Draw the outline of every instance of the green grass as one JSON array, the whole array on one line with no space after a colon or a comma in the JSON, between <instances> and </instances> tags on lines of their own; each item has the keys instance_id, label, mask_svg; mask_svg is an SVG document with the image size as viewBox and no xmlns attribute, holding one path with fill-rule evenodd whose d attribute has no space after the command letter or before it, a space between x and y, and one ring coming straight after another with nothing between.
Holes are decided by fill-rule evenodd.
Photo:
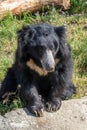
<instances>
[{"instance_id":1,"label":"green grass","mask_svg":"<svg viewBox=\"0 0 87 130\"><path fill-rule=\"evenodd\" d=\"M87 0L70 0L71 2L71 6L69 10L69 13L82 13L87 12Z\"/></svg>"},{"instance_id":2,"label":"green grass","mask_svg":"<svg viewBox=\"0 0 87 130\"><path fill-rule=\"evenodd\" d=\"M0 104L0 111L1 115L3 115L7 112L12 111L10 110L14 110L18 108L22 108L24 105L21 101L19 97L15 97L13 101L13 102L8 104L9 100L8 102L8 98L6 102L6 99L5 102L1 103Z\"/></svg>"},{"instance_id":3,"label":"green grass","mask_svg":"<svg viewBox=\"0 0 87 130\"><path fill-rule=\"evenodd\" d=\"M49 11L45 13L39 13L31 14L26 13L22 16L18 17L10 15L8 15L5 19L0 21L0 81L2 81L5 76L7 70L12 64L14 60L16 48L17 48L17 30L21 28L24 25L38 23L43 22L52 24L56 26L65 25L67 26L67 34L68 42L71 46L72 47L72 51L74 67L74 72L73 79L75 84L77 88L77 94L73 96L75 97L73 98L79 98L79 97L87 95L87 29L84 29L84 25L87 24L87 14L83 14L79 15L78 14L67 16L69 15L63 14L61 15L57 9L53 8ZM17 98L15 98L15 99L9 107L8 104L2 105L4 104L0 104L0 111L2 114L14 108L22 107L22 105L21 101Z\"/></svg>"}]
</instances>

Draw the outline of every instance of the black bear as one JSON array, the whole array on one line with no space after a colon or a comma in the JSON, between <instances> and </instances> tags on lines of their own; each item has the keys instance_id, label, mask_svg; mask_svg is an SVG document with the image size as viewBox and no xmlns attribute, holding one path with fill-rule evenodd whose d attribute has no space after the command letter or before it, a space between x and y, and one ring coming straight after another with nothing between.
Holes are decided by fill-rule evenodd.
<instances>
[{"instance_id":1,"label":"black bear","mask_svg":"<svg viewBox=\"0 0 87 130\"><path fill-rule=\"evenodd\" d=\"M69 44L67 43L66 36L66 30L64 26L57 27L49 24L43 23L39 23L41 24L36 24L23 27L22 29L18 31L18 45L15 58L15 61L13 65L8 71L6 76L2 84L0 91L0 100L3 100L3 96L5 93L12 92L16 91L18 85L20 85L21 86L20 91L20 96L22 100L26 103L26 107L27 107L29 111L37 116L43 116L43 113L44 107L47 111L52 112L56 111L60 108L61 104L61 100L64 99L71 97L72 95L75 91L75 87L72 81L72 77L73 69L71 51Z\"/></svg>"}]
</instances>

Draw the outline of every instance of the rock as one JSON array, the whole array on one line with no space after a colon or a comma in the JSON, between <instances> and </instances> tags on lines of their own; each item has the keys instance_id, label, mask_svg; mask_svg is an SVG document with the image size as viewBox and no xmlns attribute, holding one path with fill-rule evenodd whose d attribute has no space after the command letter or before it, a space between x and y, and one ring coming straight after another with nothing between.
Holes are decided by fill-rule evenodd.
<instances>
[{"instance_id":1,"label":"rock","mask_svg":"<svg viewBox=\"0 0 87 130\"><path fill-rule=\"evenodd\" d=\"M59 111L52 113L45 112L45 113L44 117L36 117L29 113L27 109L26 108L20 109L15 110L7 113L3 116L0 116L0 130L87 130L87 97L79 99L75 99L64 101L63 101L62 105Z\"/></svg>"}]
</instances>

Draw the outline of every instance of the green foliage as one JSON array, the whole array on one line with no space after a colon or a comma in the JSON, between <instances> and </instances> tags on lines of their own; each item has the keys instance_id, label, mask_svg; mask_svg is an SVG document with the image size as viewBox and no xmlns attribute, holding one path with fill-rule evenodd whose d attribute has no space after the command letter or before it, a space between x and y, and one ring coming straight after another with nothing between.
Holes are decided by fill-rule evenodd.
<instances>
[{"instance_id":1,"label":"green foliage","mask_svg":"<svg viewBox=\"0 0 87 130\"><path fill-rule=\"evenodd\" d=\"M67 26L67 30L68 34L67 33L68 39L68 41L72 48L72 52L74 67L74 75L73 77L75 85L76 83L77 89L77 94L74 96L75 98L87 95L87 28L84 29L84 26L87 22L87 15L85 14L78 15L78 14L73 15L69 16L64 13L61 15L57 9L53 8L51 9L50 9L46 12L45 12L40 13L38 12L34 14L30 13L24 13L21 17L21 14L19 17L13 16L10 14L3 20L0 21L0 81L4 79L7 70L13 63L15 57L15 53L17 46L17 30L21 28L24 25L32 24L42 22L48 23L52 24L56 26L65 25ZM6 112L19 107L22 107L23 105L18 97L17 96L9 106L8 103L4 104L0 104L0 113L4 114ZM74 9L76 5L76 3L74 2L79 1L72 0L72 6L74 11L77 9ZM78 3L78 4L79 5L81 3Z\"/></svg>"},{"instance_id":2,"label":"green foliage","mask_svg":"<svg viewBox=\"0 0 87 130\"><path fill-rule=\"evenodd\" d=\"M0 102L0 111L1 115L4 115L5 113L10 111L14 109L14 110L18 108L22 108L24 106L23 101L22 103L19 97L15 95L14 98L14 99L10 104L10 100L8 96L1 104Z\"/></svg>"},{"instance_id":3,"label":"green foliage","mask_svg":"<svg viewBox=\"0 0 87 130\"><path fill-rule=\"evenodd\" d=\"M71 6L69 10L69 13L82 13L87 12L87 0L71 0Z\"/></svg>"}]
</instances>

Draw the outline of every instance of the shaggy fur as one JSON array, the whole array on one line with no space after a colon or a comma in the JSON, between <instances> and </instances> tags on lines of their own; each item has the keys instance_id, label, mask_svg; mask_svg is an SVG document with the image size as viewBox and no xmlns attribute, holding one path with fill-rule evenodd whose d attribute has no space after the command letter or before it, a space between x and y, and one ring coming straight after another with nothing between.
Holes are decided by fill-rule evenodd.
<instances>
[{"instance_id":1,"label":"shaggy fur","mask_svg":"<svg viewBox=\"0 0 87 130\"><path fill-rule=\"evenodd\" d=\"M21 85L20 91L20 95L21 99L25 102L27 107L29 111L37 116L42 116L45 107L47 111L52 112L56 111L60 108L61 104L61 99L65 99L71 97L74 92L75 92L75 88L72 82L72 72L73 74L72 63L71 50L69 44L67 44L65 31L66 31L64 26L59 27L55 27L51 25L43 23L40 24L37 24L24 27L20 30L18 32L18 46L17 48L15 61L13 65L8 71L6 76L2 84L0 92L0 100L2 100L4 94L8 93L9 92L13 92L17 90L17 85Z\"/></svg>"}]
</instances>

